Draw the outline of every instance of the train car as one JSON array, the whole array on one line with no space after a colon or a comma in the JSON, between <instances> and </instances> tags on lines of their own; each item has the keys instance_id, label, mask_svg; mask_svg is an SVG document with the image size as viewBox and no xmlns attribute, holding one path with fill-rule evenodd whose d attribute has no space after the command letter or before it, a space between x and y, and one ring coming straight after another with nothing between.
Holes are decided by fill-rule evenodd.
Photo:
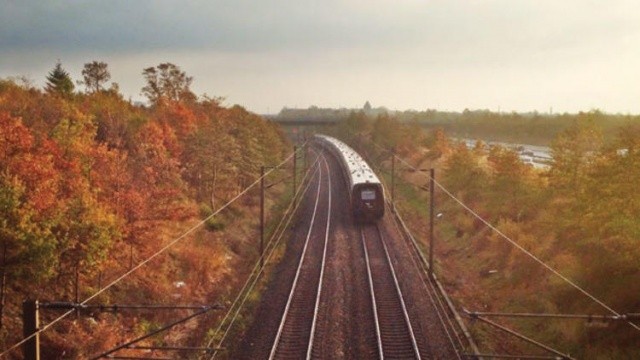
<instances>
[{"instance_id":1,"label":"train car","mask_svg":"<svg viewBox=\"0 0 640 360\"><path fill-rule=\"evenodd\" d=\"M339 161L350 192L350 204L353 215L356 222L375 222L383 216L385 207L384 192L381 182L370 167L359 154L346 144L332 137L321 135L315 135L316 142L335 156Z\"/></svg>"}]
</instances>

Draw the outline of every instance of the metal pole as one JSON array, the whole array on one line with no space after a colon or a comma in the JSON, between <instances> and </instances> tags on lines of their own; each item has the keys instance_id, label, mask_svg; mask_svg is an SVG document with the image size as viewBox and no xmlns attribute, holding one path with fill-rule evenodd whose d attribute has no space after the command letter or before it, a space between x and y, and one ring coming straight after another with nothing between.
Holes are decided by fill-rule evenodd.
<instances>
[{"instance_id":1,"label":"metal pole","mask_svg":"<svg viewBox=\"0 0 640 360\"><path fill-rule=\"evenodd\" d=\"M395 213L395 146L392 150L392 157L391 184L391 195L392 203L393 207L392 208Z\"/></svg>"},{"instance_id":2,"label":"metal pole","mask_svg":"<svg viewBox=\"0 0 640 360\"><path fill-rule=\"evenodd\" d=\"M5 305L6 293L6 260L7 246L6 241L3 241L3 256L0 280L0 330L3 326L3 321Z\"/></svg>"},{"instance_id":3,"label":"metal pole","mask_svg":"<svg viewBox=\"0 0 640 360\"><path fill-rule=\"evenodd\" d=\"M429 247L429 274L433 279L433 271L434 273L433 265L434 243L434 214L435 210L434 187L434 181L435 171L432 167L430 170L430 210L429 233L429 240L430 238Z\"/></svg>"},{"instance_id":4,"label":"metal pole","mask_svg":"<svg viewBox=\"0 0 640 360\"><path fill-rule=\"evenodd\" d=\"M297 165L297 147L295 144L293 148L294 149L293 164L293 194L292 198L294 203L295 203L296 191L296 185Z\"/></svg>"},{"instance_id":5,"label":"metal pole","mask_svg":"<svg viewBox=\"0 0 640 360\"><path fill-rule=\"evenodd\" d=\"M23 346L24 360L40 360L40 349L38 328L39 328L38 300L27 300L23 302L23 334L25 338L31 337L24 344Z\"/></svg>"},{"instance_id":6,"label":"metal pole","mask_svg":"<svg viewBox=\"0 0 640 360\"><path fill-rule=\"evenodd\" d=\"M263 250L264 252L264 193L265 195L264 186L264 179L265 167L261 165L261 179L260 183L261 185L260 208L260 267L262 268L264 265Z\"/></svg>"},{"instance_id":7,"label":"metal pole","mask_svg":"<svg viewBox=\"0 0 640 360\"><path fill-rule=\"evenodd\" d=\"M75 273L75 302L78 303L79 303L79 262L80 261L76 260ZM76 318L79 318L79 314L80 315L77 309L76 310Z\"/></svg>"},{"instance_id":8,"label":"metal pole","mask_svg":"<svg viewBox=\"0 0 640 360\"><path fill-rule=\"evenodd\" d=\"M308 146L306 142L303 145L303 164L304 164L303 168L304 170L302 171L306 173L308 166L308 160L307 158Z\"/></svg>"}]
</instances>

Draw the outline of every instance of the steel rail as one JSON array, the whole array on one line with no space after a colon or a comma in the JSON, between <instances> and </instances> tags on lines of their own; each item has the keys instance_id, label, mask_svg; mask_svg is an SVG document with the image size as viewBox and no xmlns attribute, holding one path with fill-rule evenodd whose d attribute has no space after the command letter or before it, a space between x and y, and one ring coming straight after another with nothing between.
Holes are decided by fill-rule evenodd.
<instances>
[{"instance_id":1,"label":"steel rail","mask_svg":"<svg viewBox=\"0 0 640 360\"><path fill-rule=\"evenodd\" d=\"M449 313L451 313L455 321L471 349L474 353L479 354L479 349L472 336L450 298L435 274L432 279L427 276L427 282L423 280L423 284L432 290L435 294L440 296L435 296L438 306L432 302L437 307L442 308L438 311L438 315L442 324L451 340L449 333L440 313L441 311L445 311L445 317L453 330L454 328L451 321ZM405 235L419 261L426 274L428 267L428 263L415 238L398 212L394 211L394 224L402 226L401 233ZM461 354L452 342L452 345L458 357L461 358ZM458 342L461 343L458 333L454 331ZM442 301L441 296L446 304L442 304Z\"/></svg>"},{"instance_id":2,"label":"steel rail","mask_svg":"<svg viewBox=\"0 0 640 360\"><path fill-rule=\"evenodd\" d=\"M381 231L376 223L375 227L379 240L385 255L384 257L393 281L396 295L402 311L404 323L411 342L412 351L416 359L421 359L421 355L419 349L404 299L397 277L397 276ZM375 293L375 286L373 282L372 268L369 254L367 248L367 239L365 235L364 227L361 227L361 236L365 250L366 261L372 299L372 303L374 308L374 316L376 323L376 328L380 358L385 359L385 350L383 346L383 337L380 325L380 303L376 300Z\"/></svg>"},{"instance_id":3,"label":"steel rail","mask_svg":"<svg viewBox=\"0 0 640 360\"><path fill-rule=\"evenodd\" d=\"M462 359L461 353L456 346L455 342L450 333L449 329L451 329L462 350L465 348L462 344L459 334L452 322L451 315L474 353L478 354L479 350L469 331L465 325L462 319L446 292L443 286L434 274L432 280L428 275L426 282L421 274L421 278L431 302L434 307L445 332L455 352L458 359ZM417 257L418 262L426 273L429 267L425 257L416 240L400 215L393 202L387 199L386 204L391 211L394 221L394 225L413 249L412 253ZM423 170L413 167L400 157L396 157L403 163L409 166L414 171ZM374 142L371 142L384 153L390 151ZM389 187L384 178L380 177L386 192ZM446 305L442 303L441 297L445 299ZM445 325L445 319L449 326ZM412 257L415 264L416 259ZM435 295L433 297L431 291Z\"/></svg>"},{"instance_id":4,"label":"steel rail","mask_svg":"<svg viewBox=\"0 0 640 360\"><path fill-rule=\"evenodd\" d=\"M460 352L457 348L451 333L452 331L461 349L465 349L457 329L450 318L453 317L473 351L477 353L479 351L476 345L458 313L449 298L446 292L438 280L435 274L431 271L432 277L428 276L429 270L429 265L415 238L410 231L396 208L395 204L392 200L387 200L386 205L391 210L394 226L403 237L410 253L413 255L412 260L415 266L422 269L420 273L420 277L441 324L455 352L458 359L462 359ZM390 152L374 142L373 144L384 152ZM420 169L412 168L413 171L423 171L427 169ZM442 297L447 305L443 304ZM401 225L402 229L398 226Z\"/></svg>"},{"instance_id":5,"label":"steel rail","mask_svg":"<svg viewBox=\"0 0 640 360\"><path fill-rule=\"evenodd\" d=\"M421 270L419 275L430 301L434 308L440 322L458 359L462 359L460 352L456 346L455 340L459 343L460 349L464 349L464 346L456 328L451 319L451 313L473 350L478 349L463 324L462 320L456 311L434 274L433 279L428 276L428 265L415 239L405 224L392 201L386 200L386 206L390 211L394 220L393 223L396 229L405 240L405 244L412 255L412 261L417 268ZM444 297L448 305L443 304L441 297ZM381 178L384 187L388 188L386 182ZM438 285L438 289L434 286L433 281ZM402 230L398 225L402 225ZM452 331L455 338L451 335Z\"/></svg>"},{"instance_id":6,"label":"steel rail","mask_svg":"<svg viewBox=\"0 0 640 360\"><path fill-rule=\"evenodd\" d=\"M328 179L328 198L327 219L322 260L318 287L314 310L313 319L310 335L309 343L307 351L306 359L309 360L311 357L313 345L315 338L315 334L319 307L322 293L324 274L325 269L328 243L331 221L332 194L331 173L326 158L322 156L327 173Z\"/></svg>"},{"instance_id":7,"label":"steel rail","mask_svg":"<svg viewBox=\"0 0 640 360\"><path fill-rule=\"evenodd\" d=\"M264 272L265 268L259 268L259 262L256 262L254 269L236 298L225 318L221 321L219 326L214 335L208 343L206 347L210 347L221 329L235 307L235 313L231 319L230 322L218 344L217 348L221 348L222 344L226 338L231 328L235 322L249 295L260 278L260 275ZM290 203L293 207L289 213L288 218L280 230L279 235L277 229L272 238L267 245L266 249L269 253L265 259L267 263L269 262L279 244L282 239L287 228L297 211L303 200L303 196L297 196L297 201ZM300 185L299 193L306 194L311 184L311 180L307 181L307 176L312 176L319 171L318 158L317 156L313 163L306 172L304 177ZM209 359L212 360L218 355L217 349ZM257 273L254 277L252 274L257 268ZM235 304L240 300L240 304L236 307ZM270 247L273 241L276 242ZM313 168L313 174L310 172Z\"/></svg>"},{"instance_id":8,"label":"steel rail","mask_svg":"<svg viewBox=\"0 0 640 360\"><path fill-rule=\"evenodd\" d=\"M428 276L428 263L420 249L416 241L397 211L394 211L394 225L402 234L412 256L412 260L417 267L421 269L420 276L423 285L429 297L430 302L434 307L439 320L459 360L462 358L460 352L456 347L455 342L456 339L461 350L465 348L453 322L451 318L452 315L458 327L462 332L473 351L478 352L477 347L472 339L461 318L434 273L432 277ZM398 229L398 223L402 224L402 229ZM454 341L451 331L455 337Z\"/></svg>"},{"instance_id":9,"label":"steel rail","mask_svg":"<svg viewBox=\"0 0 640 360\"><path fill-rule=\"evenodd\" d=\"M410 319L404 299L394 267L389 254L388 249L381 231L378 225L376 223L376 229L379 235L380 241L382 243L383 247L386 257L388 263L392 274L397 294L400 300L403 312L404 317L409 331L412 342L413 348L417 359L421 358L415 335Z\"/></svg>"},{"instance_id":10,"label":"steel rail","mask_svg":"<svg viewBox=\"0 0 640 360\"><path fill-rule=\"evenodd\" d=\"M318 180L318 187L313 212L303 248L293 282L283 314L276 336L269 355L270 360L274 359L282 336L285 324L288 318L290 309L293 301L294 296L298 287L298 281L302 272L303 265L315 223L320 197L320 191L322 184L323 173L320 169Z\"/></svg>"},{"instance_id":11,"label":"steel rail","mask_svg":"<svg viewBox=\"0 0 640 360\"><path fill-rule=\"evenodd\" d=\"M368 253L364 232L361 227L361 238L363 246L365 257L369 287L372 303L373 312L374 318L374 323L376 331L376 336L378 347L378 351L379 359L384 359L384 355L383 351L379 321L378 312L376 304L375 289L374 291L373 281L370 263L370 259Z\"/></svg>"}]
</instances>

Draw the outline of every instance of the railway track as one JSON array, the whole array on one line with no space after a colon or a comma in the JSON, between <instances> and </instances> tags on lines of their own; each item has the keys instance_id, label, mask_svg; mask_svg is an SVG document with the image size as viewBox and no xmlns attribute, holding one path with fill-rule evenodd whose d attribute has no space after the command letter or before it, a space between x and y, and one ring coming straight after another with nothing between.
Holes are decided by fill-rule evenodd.
<instances>
[{"instance_id":1,"label":"railway track","mask_svg":"<svg viewBox=\"0 0 640 360\"><path fill-rule=\"evenodd\" d=\"M319 172L319 183L313 212L304 246L289 295L276 336L269 355L269 359L310 359L313 355L314 341L316 334L316 328L318 309L323 286L323 276L325 267L331 215L331 181L329 169L325 158L323 162L325 170ZM326 214L320 210L321 193L328 196ZM313 230L318 226L323 226L324 232ZM313 255L323 253L322 258ZM323 184L327 191L321 192ZM329 180L322 181L325 175ZM325 236L320 236L321 232Z\"/></svg>"},{"instance_id":2,"label":"railway track","mask_svg":"<svg viewBox=\"0 0 640 360\"><path fill-rule=\"evenodd\" d=\"M460 325L461 321L449 301L441 286L435 279L428 276L428 265L415 240L410 233L400 216L398 214L394 222L398 233L401 233L402 243L410 257L411 261L417 269L421 269L418 272L420 283L428 300L432 305L442 330L442 334L446 336L451 352L451 356L461 360L463 358L461 354L465 352L474 353L478 352L477 347L470 335L464 327ZM416 309L408 309L411 314L411 310L416 311ZM414 278L414 287L416 282Z\"/></svg>"},{"instance_id":3,"label":"railway track","mask_svg":"<svg viewBox=\"0 0 640 360\"><path fill-rule=\"evenodd\" d=\"M374 322L376 333L379 359L420 359L427 356L428 352L423 343L423 337L418 337L411 323L403 295L397 279L395 270L387 249L382 233L377 225L370 225L361 227L361 236L367 268L372 305L374 310Z\"/></svg>"}]
</instances>

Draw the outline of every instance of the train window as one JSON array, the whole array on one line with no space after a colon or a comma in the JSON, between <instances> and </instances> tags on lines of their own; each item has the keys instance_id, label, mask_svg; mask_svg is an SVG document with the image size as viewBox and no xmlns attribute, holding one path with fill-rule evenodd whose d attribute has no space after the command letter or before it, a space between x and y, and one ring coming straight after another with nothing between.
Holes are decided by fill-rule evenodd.
<instances>
[{"instance_id":1,"label":"train window","mask_svg":"<svg viewBox=\"0 0 640 360\"><path fill-rule=\"evenodd\" d=\"M364 200L374 200L376 199L376 195L374 190L363 190L361 193L361 199Z\"/></svg>"}]
</instances>

